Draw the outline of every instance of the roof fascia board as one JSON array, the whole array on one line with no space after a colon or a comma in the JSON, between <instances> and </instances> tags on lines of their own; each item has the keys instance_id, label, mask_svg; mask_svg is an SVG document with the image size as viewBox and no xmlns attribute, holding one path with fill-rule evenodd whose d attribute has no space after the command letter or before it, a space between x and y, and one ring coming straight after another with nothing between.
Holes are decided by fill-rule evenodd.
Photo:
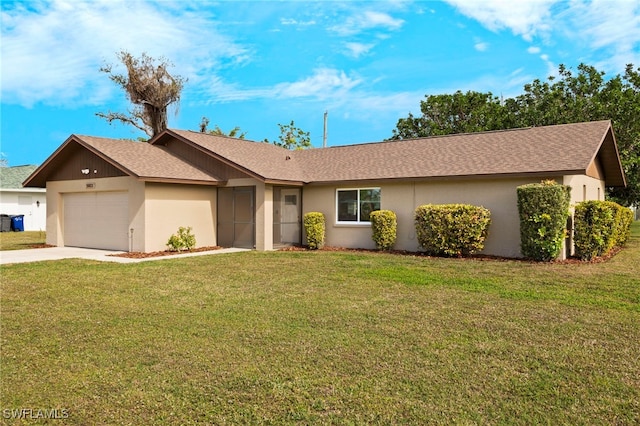
<instances>
[{"instance_id":1,"label":"roof fascia board","mask_svg":"<svg viewBox=\"0 0 640 426\"><path fill-rule=\"evenodd\" d=\"M219 186L221 182L215 182L198 180L178 179L165 178L145 177L139 177L138 179L139 181L155 183L169 183L186 184L190 184L208 186Z\"/></svg>"},{"instance_id":2,"label":"roof fascia board","mask_svg":"<svg viewBox=\"0 0 640 426\"><path fill-rule=\"evenodd\" d=\"M565 176L569 175L584 174L584 170L564 170L562 171L547 171L523 173L512 173L492 174L470 175L434 176L397 178L375 179L347 180L323 181L315 181L309 182L305 185L311 186L322 185L359 185L363 183L380 183L378 184L391 183L420 182L453 181L474 180L497 180L527 178L552 178Z\"/></svg>"}]
</instances>

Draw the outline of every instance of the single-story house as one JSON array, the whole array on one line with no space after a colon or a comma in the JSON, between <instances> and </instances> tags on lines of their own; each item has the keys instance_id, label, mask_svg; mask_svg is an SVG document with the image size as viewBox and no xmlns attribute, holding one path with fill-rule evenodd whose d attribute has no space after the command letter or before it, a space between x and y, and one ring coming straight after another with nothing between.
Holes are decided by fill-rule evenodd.
<instances>
[{"instance_id":1,"label":"single-story house","mask_svg":"<svg viewBox=\"0 0 640 426\"><path fill-rule=\"evenodd\" d=\"M353 248L374 248L368 216L372 210L387 209L395 211L398 219L397 249L418 251L413 215L416 207L423 204L464 203L483 206L491 210L492 220L484 254L521 257L516 187L551 179L572 187L572 203L604 198L605 188L626 185L612 126L609 121L591 122L310 149L292 151L270 144L190 131L167 129L147 143L72 135L24 182L26 187L47 188L47 243L60 246L75 246L146 252L166 249L166 241L181 226L191 226L199 246L217 245L270 250L285 245L305 243L301 221L305 212L320 211L326 216L326 245Z\"/></svg>"},{"instance_id":2,"label":"single-story house","mask_svg":"<svg viewBox=\"0 0 640 426\"><path fill-rule=\"evenodd\" d=\"M23 226L25 231L44 231L46 227L46 191L44 188L32 187L23 187L22 182L26 179L37 169L37 165L21 165L23 166L0 167L0 213L8 215L23 215Z\"/></svg>"}]
</instances>

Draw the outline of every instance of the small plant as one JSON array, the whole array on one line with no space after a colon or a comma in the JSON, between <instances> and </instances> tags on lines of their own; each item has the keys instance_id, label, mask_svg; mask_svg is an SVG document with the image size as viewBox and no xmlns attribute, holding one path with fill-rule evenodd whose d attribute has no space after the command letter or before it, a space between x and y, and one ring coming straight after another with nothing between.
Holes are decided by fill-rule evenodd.
<instances>
[{"instance_id":1,"label":"small plant","mask_svg":"<svg viewBox=\"0 0 640 426\"><path fill-rule=\"evenodd\" d=\"M309 212L304 215L304 219L303 221L307 239L307 243L310 249L318 249L323 247L325 235L325 218L323 214L319 212Z\"/></svg>"},{"instance_id":2,"label":"small plant","mask_svg":"<svg viewBox=\"0 0 640 426\"><path fill-rule=\"evenodd\" d=\"M196 240L194 235L192 233L192 227L179 227L177 234L172 234L168 241L167 245L170 251L175 251L190 250L194 248L196 244Z\"/></svg>"},{"instance_id":3,"label":"small plant","mask_svg":"<svg viewBox=\"0 0 640 426\"><path fill-rule=\"evenodd\" d=\"M388 210L378 210L370 213L370 218L372 230L372 238L375 243L378 250L388 250L392 249L396 241L397 235L397 218L395 212Z\"/></svg>"}]
</instances>

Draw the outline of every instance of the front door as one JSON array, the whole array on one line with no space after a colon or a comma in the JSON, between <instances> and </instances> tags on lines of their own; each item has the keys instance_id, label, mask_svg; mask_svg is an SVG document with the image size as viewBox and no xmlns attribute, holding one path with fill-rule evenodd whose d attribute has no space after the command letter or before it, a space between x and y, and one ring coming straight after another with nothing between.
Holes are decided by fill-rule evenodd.
<instances>
[{"instance_id":1,"label":"front door","mask_svg":"<svg viewBox=\"0 0 640 426\"><path fill-rule=\"evenodd\" d=\"M299 188L276 188L274 191L274 244L281 244L285 245L296 244L300 244L301 240L301 192Z\"/></svg>"}]
</instances>

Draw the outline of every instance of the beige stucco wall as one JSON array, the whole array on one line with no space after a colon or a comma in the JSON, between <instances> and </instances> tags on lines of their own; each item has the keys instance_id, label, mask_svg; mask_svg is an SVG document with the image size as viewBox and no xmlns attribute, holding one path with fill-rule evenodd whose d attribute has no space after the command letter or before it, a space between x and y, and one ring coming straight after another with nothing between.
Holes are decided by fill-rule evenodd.
<instances>
[{"instance_id":1,"label":"beige stucco wall","mask_svg":"<svg viewBox=\"0 0 640 426\"><path fill-rule=\"evenodd\" d=\"M134 240L139 241L136 237L141 232L144 237L144 247L134 247L134 251L144 251L149 252L166 250L169 237L177 232L179 227L192 227L192 232L196 238L196 247L216 246L216 187L206 186L178 184L146 183L144 207L145 219L144 226L134 229Z\"/></svg>"},{"instance_id":2,"label":"beige stucco wall","mask_svg":"<svg viewBox=\"0 0 640 426\"><path fill-rule=\"evenodd\" d=\"M47 231L46 238L47 244L59 246L64 246L64 207L63 198L64 194L69 193L103 192L108 191L126 191L129 196L129 210L130 228L144 229L144 183L130 177L115 177L111 178L104 178L63 181L47 181L47 214L46 227ZM135 234L132 243L135 252L144 246L144 233ZM87 187L89 183L92 187Z\"/></svg>"},{"instance_id":3,"label":"beige stucco wall","mask_svg":"<svg viewBox=\"0 0 640 426\"><path fill-rule=\"evenodd\" d=\"M490 210L492 221L483 253L509 257L521 257L520 249L519 218L517 206L517 187L524 184L541 182L542 178L522 179L487 179L392 183L364 183L357 186L350 185L324 186L308 186L303 189L303 212L320 211L326 216L326 245L356 248L375 248L371 235L370 225L348 225L336 224L336 189L375 187L381 187L381 208L392 210L396 213L398 221L396 249L415 251L419 249L414 226L414 211L417 206L427 204L461 203L484 206ZM571 176L557 181L574 186L578 186L582 196L582 185L587 185L588 196L597 196L597 187L601 186L601 194L605 194L600 181L584 176ZM571 193L575 196L578 191L574 188Z\"/></svg>"}]
</instances>

